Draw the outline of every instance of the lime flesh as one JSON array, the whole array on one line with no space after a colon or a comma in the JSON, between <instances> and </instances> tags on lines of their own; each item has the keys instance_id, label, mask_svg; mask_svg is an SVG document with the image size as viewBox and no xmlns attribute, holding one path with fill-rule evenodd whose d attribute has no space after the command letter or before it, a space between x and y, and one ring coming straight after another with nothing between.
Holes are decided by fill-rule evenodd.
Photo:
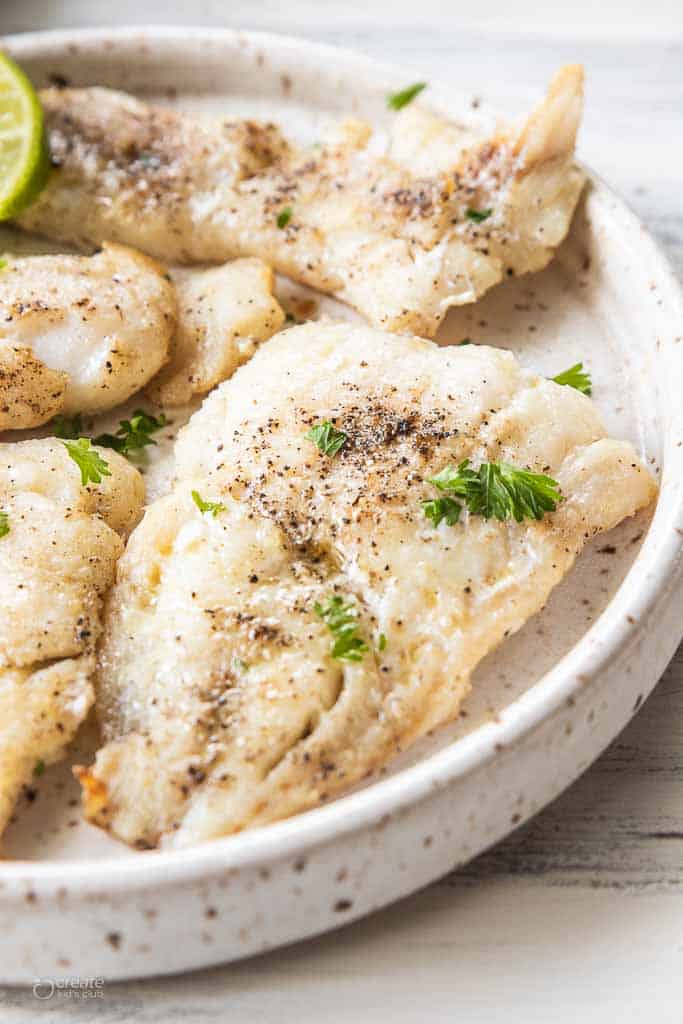
<instances>
[{"instance_id":1,"label":"lime flesh","mask_svg":"<svg viewBox=\"0 0 683 1024\"><path fill-rule=\"evenodd\" d=\"M6 55L0 53L0 220L6 220L15 216L29 205L43 188L48 178L50 167L49 155L45 135L42 109L37 94L24 72Z\"/></svg>"}]
</instances>

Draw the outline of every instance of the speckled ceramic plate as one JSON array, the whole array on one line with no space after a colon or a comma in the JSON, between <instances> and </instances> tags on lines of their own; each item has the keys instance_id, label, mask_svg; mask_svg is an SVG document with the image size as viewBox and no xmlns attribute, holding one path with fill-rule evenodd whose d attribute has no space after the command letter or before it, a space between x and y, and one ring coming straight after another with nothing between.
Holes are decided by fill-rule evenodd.
<instances>
[{"instance_id":1,"label":"speckled ceramic plate","mask_svg":"<svg viewBox=\"0 0 683 1024\"><path fill-rule=\"evenodd\" d=\"M583 358L594 374L594 398L611 433L633 440L662 480L655 514L629 521L588 548L543 611L479 667L461 720L421 743L381 778L323 808L277 824L181 852L132 853L82 821L68 763L47 771L7 832L0 862L0 981L26 983L74 976L118 978L178 971L238 958L331 928L405 895L472 857L550 801L593 760L629 719L660 676L680 637L683 459L683 344L680 290L645 230L607 187L593 177L566 244L543 274L502 284L476 305L451 312L439 341L464 337L512 349L524 365L550 375ZM38 85L60 75L75 84L113 86L191 108L263 115L283 121L291 133L314 139L322 119L351 112L383 123L386 93L406 85L404 72L382 68L357 55L285 38L217 30L153 29L28 35L4 41ZM463 120L488 118L462 97L431 89L427 98L434 107ZM165 489L167 454L147 474L151 496ZM4 233L0 247L32 250L38 243ZM88 758L95 738L85 734L70 761ZM350 312L326 300L319 308L351 318ZM286 281L279 288L297 301Z\"/></svg>"}]
</instances>

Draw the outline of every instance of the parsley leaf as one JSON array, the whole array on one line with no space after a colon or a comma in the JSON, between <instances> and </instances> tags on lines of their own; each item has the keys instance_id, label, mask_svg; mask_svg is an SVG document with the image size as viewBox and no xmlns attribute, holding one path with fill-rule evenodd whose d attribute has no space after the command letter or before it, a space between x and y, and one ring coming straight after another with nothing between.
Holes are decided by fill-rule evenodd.
<instances>
[{"instance_id":1,"label":"parsley leaf","mask_svg":"<svg viewBox=\"0 0 683 1024\"><path fill-rule=\"evenodd\" d=\"M133 414L130 420L121 420L116 434L102 434L94 439L94 443L101 446L111 448L126 456L132 453L139 453L147 446L157 443L150 435L164 427L167 422L163 413L157 418L138 408Z\"/></svg>"},{"instance_id":2,"label":"parsley leaf","mask_svg":"<svg viewBox=\"0 0 683 1024\"><path fill-rule=\"evenodd\" d=\"M7 259L3 258L0 258L0 270L4 269L7 267L8 263Z\"/></svg>"},{"instance_id":3,"label":"parsley leaf","mask_svg":"<svg viewBox=\"0 0 683 1024\"><path fill-rule=\"evenodd\" d=\"M423 82L418 82L400 91L387 96L387 107L392 110L397 111L402 109L410 103L427 87L427 83Z\"/></svg>"},{"instance_id":4,"label":"parsley leaf","mask_svg":"<svg viewBox=\"0 0 683 1024\"><path fill-rule=\"evenodd\" d=\"M38 759L35 763L33 771L33 775L36 777L42 776L45 770L45 763L43 759Z\"/></svg>"},{"instance_id":5,"label":"parsley leaf","mask_svg":"<svg viewBox=\"0 0 683 1024\"><path fill-rule=\"evenodd\" d=\"M583 363L579 362L563 372L551 378L551 380L560 385L569 386L588 396L592 393L592 380L589 372L583 371Z\"/></svg>"},{"instance_id":6,"label":"parsley leaf","mask_svg":"<svg viewBox=\"0 0 683 1024\"><path fill-rule=\"evenodd\" d=\"M380 633L378 639L378 643L377 647L379 652L385 652L387 645L387 639L385 633Z\"/></svg>"},{"instance_id":7,"label":"parsley leaf","mask_svg":"<svg viewBox=\"0 0 683 1024\"><path fill-rule=\"evenodd\" d=\"M441 498L426 500L421 502L425 517L433 522L434 527L438 527L441 521L445 518L448 525L451 526L458 522L463 507L450 497Z\"/></svg>"},{"instance_id":8,"label":"parsley leaf","mask_svg":"<svg viewBox=\"0 0 683 1024\"><path fill-rule=\"evenodd\" d=\"M455 468L449 465L428 481L441 491L459 498L471 514L502 520L514 518L518 523L525 519L541 520L546 512L553 512L561 498L557 482L548 476L517 468L505 462L482 463L477 471L471 469L469 460L465 459ZM424 513L433 520L438 513L431 510ZM445 510L434 525L448 514Z\"/></svg>"},{"instance_id":9,"label":"parsley leaf","mask_svg":"<svg viewBox=\"0 0 683 1024\"><path fill-rule=\"evenodd\" d=\"M10 533L9 519L9 515L7 513L0 511L0 538L4 537Z\"/></svg>"},{"instance_id":10,"label":"parsley leaf","mask_svg":"<svg viewBox=\"0 0 683 1024\"><path fill-rule=\"evenodd\" d=\"M90 439L82 437L77 440L66 440L61 442L65 447L69 455L80 469L81 477L81 483L84 487L90 482L99 484L104 476L111 476L108 464L93 447Z\"/></svg>"},{"instance_id":11,"label":"parsley leaf","mask_svg":"<svg viewBox=\"0 0 683 1024\"><path fill-rule=\"evenodd\" d=\"M473 208L467 208L466 213L466 218L476 223L480 223L488 219L492 215L493 211L490 207L481 211Z\"/></svg>"},{"instance_id":12,"label":"parsley leaf","mask_svg":"<svg viewBox=\"0 0 683 1024\"><path fill-rule=\"evenodd\" d=\"M357 613L355 606L351 601L345 602L341 596L335 595L328 598L324 605L317 602L313 605L315 612L325 623L335 638L331 653L334 659L357 662L361 661L368 648L367 644L357 635L358 630Z\"/></svg>"},{"instance_id":13,"label":"parsley leaf","mask_svg":"<svg viewBox=\"0 0 683 1024\"><path fill-rule=\"evenodd\" d=\"M304 435L307 440L313 441L322 453L330 457L334 457L341 449L347 441L347 434L342 431L336 430L334 426L328 419L313 427Z\"/></svg>"},{"instance_id":14,"label":"parsley leaf","mask_svg":"<svg viewBox=\"0 0 683 1024\"><path fill-rule=\"evenodd\" d=\"M202 514L209 513L215 518L222 512L226 510L226 506L219 502L212 502L204 501L196 490L192 490L191 495L194 502Z\"/></svg>"},{"instance_id":15,"label":"parsley leaf","mask_svg":"<svg viewBox=\"0 0 683 1024\"><path fill-rule=\"evenodd\" d=\"M282 209L278 215L276 223L279 229L284 229L289 223L291 219L293 213L292 208L288 206Z\"/></svg>"},{"instance_id":16,"label":"parsley leaf","mask_svg":"<svg viewBox=\"0 0 683 1024\"><path fill-rule=\"evenodd\" d=\"M53 428L54 436L61 439L78 439L82 434L82 418L80 414L77 414L72 417L58 416L53 419Z\"/></svg>"}]
</instances>

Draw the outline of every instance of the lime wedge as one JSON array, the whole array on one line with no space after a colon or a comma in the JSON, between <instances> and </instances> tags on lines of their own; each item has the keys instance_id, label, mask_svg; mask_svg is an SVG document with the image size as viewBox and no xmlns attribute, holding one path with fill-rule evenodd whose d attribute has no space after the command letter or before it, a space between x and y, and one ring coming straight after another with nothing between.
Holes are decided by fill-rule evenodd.
<instances>
[{"instance_id":1,"label":"lime wedge","mask_svg":"<svg viewBox=\"0 0 683 1024\"><path fill-rule=\"evenodd\" d=\"M29 80L20 68L5 54L0 53L0 220L6 220L17 215L33 201L46 183L50 169L49 155L45 136L42 109L37 95Z\"/></svg>"}]
</instances>

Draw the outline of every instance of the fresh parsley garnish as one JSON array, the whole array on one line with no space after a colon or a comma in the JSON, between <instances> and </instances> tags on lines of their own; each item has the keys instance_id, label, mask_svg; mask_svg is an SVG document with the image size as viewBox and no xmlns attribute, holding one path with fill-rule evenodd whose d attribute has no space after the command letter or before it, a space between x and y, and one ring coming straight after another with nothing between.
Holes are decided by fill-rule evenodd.
<instances>
[{"instance_id":1,"label":"fresh parsley garnish","mask_svg":"<svg viewBox=\"0 0 683 1024\"><path fill-rule=\"evenodd\" d=\"M386 100L388 108L395 111L399 111L410 103L427 87L427 83L423 82L417 82L398 92L389 95Z\"/></svg>"},{"instance_id":2,"label":"fresh parsley garnish","mask_svg":"<svg viewBox=\"0 0 683 1024\"><path fill-rule=\"evenodd\" d=\"M336 659L357 662L361 661L368 648L367 644L358 636L358 629L357 612L354 604L337 595L333 595L328 598L324 604L317 602L313 605L315 612L325 623L335 639L331 651L332 657Z\"/></svg>"},{"instance_id":3,"label":"fresh parsley garnish","mask_svg":"<svg viewBox=\"0 0 683 1024\"><path fill-rule=\"evenodd\" d=\"M53 419L53 432L55 437L62 439L78 439L82 434L82 418L80 414L77 414L72 417L58 416Z\"/></svg>"},{"instance_id":4,"label":"fresh parsley garnish","mask_svg":"<svg viewBox=\"0 0 683 1024\"><path fill-rule=\"evenodd\" d=\"M33 775L36 777L42 776L45 770L45 763L43 759L38 759L35 763L33 771Z\"/></svg>"},{"instance_id":5,"label":"fresh parsley garnish","mask_svg":"<svg viewBox=\"0 0 683 1024\"><path fill-rule=\"evenodd\" d=\"M293 212L291 207L288 206L282 209L278 215L276 223L279 229L284 229L289 223L292 217Z\"/></svg>"},{"instance_id":6,"label":"fresh parsley garnish","mask_svg":"<svg viewBox=\"0 0 683 1024\"><path fill-rule=\"evenodd\" d=\"M112 476L108 464L93 447L90 438L81 437L76 440L65 440L61 442L65 447L69 455L79 468L81 475L81 483L84 487L90 482L99 484L104 476Z\"/></svg>"},{"instance_id":7,"label":"fresh parsley garnish","mask_svg":"<svg viewBox=\"0 0 683 1024\"><path fill-rule=\"evenodd\" d=\"M8 260L4 258L0 258L0 270L2 270L6 268L8 264Z\"/></svg>"},{"instance_id":8,"label":"fresh parsley garnish","mask_svg":"<svg viewBox=\"0 0 683 1024\"><path fill-rule=\"evenodd\" d=\"M378 638L378 651L383 653L386 649L387 645L387 639L385 634L381 633Z\"/></svg>"},{"instance_id":9,"label":"fresh parsley garnish","mask_svg":"<svg viewBox=\"0 0 683 1024\"><path fill-rule=\"evenodd\" d=\"M426 500L421 502L425 517L433 522L434 527L437 527L444 518L449 526L455 525L458 521L463 507L456 501L449 497L438 498Z\"/></svg>"},{"instance_id":10,"label":"fresh parsley garnish","mask_svg":"<svg viewBox=\"0 0 683 1024\"><path fill-rule=\"evenodd\" d=\"M590 374L583 370L583 363L579 362L563 372L551 378L557 384L571 387L586 395L591 395L592 391L592 380Z\"/></svg>"},{"instance_id":11,"label":"fresh parsley garnish","mask_svg":"<svg viewBox=\"0 0 683 1024\"><path fill-rule=\"evenodd\" d=\"M334 457L341 449L347 441L347 434L342 431L337 430L329 420L324 420L323 422L313 427L304 435L306 439L314 442L320 451L324 454L330 457Z\"/></svg>"},{"instance_id":12,"label":"fresh parsley garnish","mask_svg":"<svg viewBox=\"0 0 683 1024\"><path fill-rule=\"evenodd\" d=\"M477 210L471 207L466 209L466 218L476 223L480 223L488 219L494 211L490 208L482 210Z\"/></svg>"},{"instance_id":13,"label":"fresh parsley garnish","mask_svg":"<svg viewBox=\"0 0 683 1024\"><path fill-rule=\"evenodd\" d=\"M4 537L10 533L9 519L9 515L7 513L0 511L0 538Z\"/></svg>"},{"instance_id":14,"label":"fresh parsley garnish","mask_svg":"<svg viewBox=\"0 0 683 1024\"><path fill-rule=\"evenodd\" d=\"M471 514L504 521L513 518L518 522L527 519L541 520L544 514L555 510L561 498L558 483L548 476L517 468L505 462L483 462L476 471L472 469L469 460L465 459L455 468L449 465L428 481L440 491L459 500L461 507L466 507ZM431 507L424 514L437 524L449 514L455 523L460 513L441 508L434 511Z\"/></svg>"},{"instance_id":15,"label":"fresh parsley garnish","mask_svg":"<svg viewBox=\"0 0 683 1024\"><path fill-rule=\"evenodd\" d=\"M191 495L194 502L202 514L210 513L215 518L222 512L226 510L226 506L219 502L204 501L196 490L192 490Z\"/></svg>"},{"instance_id":16,"label":"fresh parsley garnish","mask_svg":"<svg viewBox=\"0 0 683 1024\"><path fill-rule=\"evenodd\" d=\"M473 344L470 338L466 337L459 342L459 346L464 346L471 345Z\"/></svg>"},{"instance_id":17,"label":"fresh parsley garnish","mask_svg":"<svg viewBox=\"0 0 683 1024\"><path fill-rule=\"evenodd\" d=\"M101 446L111 448L124 455L141 452L146 446L153 445L157 443L150 435L163 428L167 422L163 413L155 417L138 408L133 414L130 420L126 419L121 421L116 434L102 434L94 439L94 443Z\"/></svg>"}]
</instances>

